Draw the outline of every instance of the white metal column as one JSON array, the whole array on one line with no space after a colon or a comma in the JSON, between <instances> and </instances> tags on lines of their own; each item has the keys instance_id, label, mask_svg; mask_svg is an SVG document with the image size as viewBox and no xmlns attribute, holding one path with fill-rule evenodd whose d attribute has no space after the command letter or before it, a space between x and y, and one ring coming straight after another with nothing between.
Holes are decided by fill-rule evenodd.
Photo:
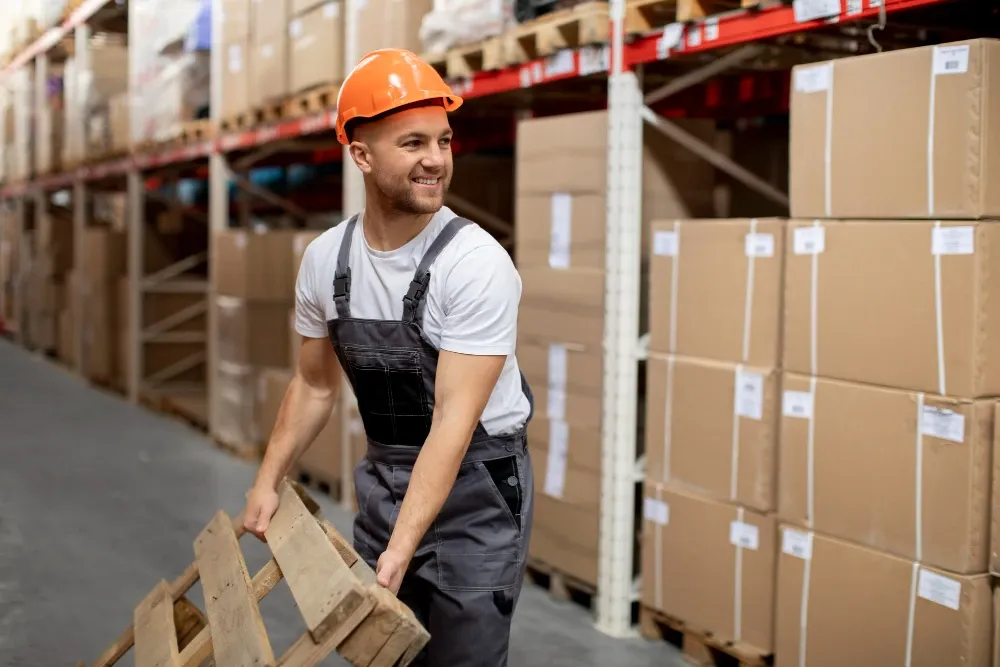
<instances>
[{"instance_id":1,"label":"white metal column","mask_svg":"<svg viewBox=\"0 0 1000 667\"><path fill-rule=\"evenodd\" d=\"M640 287L642 127L640 112L644 100L636 73L626 70L623 59L625 0L615 0L611 3L612 35L608 95L608 160L604 359L602 438L602 468L598 575L597 628L612 636L632 635L632 621L636 442L637 432L639 308Z\"/></svg>"},{"instance_id":2,"label":"white metal column","mask_svg":"<svg viewBox=\"0 0 1000 667\"><path fill-rule=\"evenodd\" d=\"M208 326L206 382L209 433L214 435L217 431L218 394L217 390L218 348L218 322L216 314L216 288L214 278L213 247L216 233L225 229L228 225L229 210L228 199L229 166L224 154L218 152L215 143L209 159L209 188L208 193L209 221L207 246L208 250L207 289L208 311L207 316ZM221 112L223 100L224 49L220 47L222 35L222 0L212 0L212 33L210 59L210 112L213 125L217 128L222 116Z\"/></svg>"}]
</instances>

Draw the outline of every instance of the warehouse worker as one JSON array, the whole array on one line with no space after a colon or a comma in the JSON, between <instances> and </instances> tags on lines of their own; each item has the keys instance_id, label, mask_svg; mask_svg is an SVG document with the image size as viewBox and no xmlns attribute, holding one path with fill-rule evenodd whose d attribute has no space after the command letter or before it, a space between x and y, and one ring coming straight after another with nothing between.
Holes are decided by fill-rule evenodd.
<instances>
[{"instance_id":1,"label":"warehouse worker","mask_svg":"<svg viewBox=\"0 0 1000 667\"><path fill-rule=\"evenodd\" d=\"M508 253L487 232L443 206L453 167L448 113L463 104L434 69L406 50L386 49L367 54L344 81L338 98L337 136L365 177L365 211L319 236L306 248L296 284L296 330L304 337L296 373L287 393L245 510L245 528L261 537L278 504L275 488L326 423L336 402L342 369L353 388L368 439L367 454L353 473L359 510L354 526L355 549L376 570L378 583L397 594L413 610L432 636L417 664L433 667L501 667L506 665L511 617L522 584L533 513L533 473L524 431L533 411L532 397L514 356L521 283Z\"/></svg>"}]
</instances>

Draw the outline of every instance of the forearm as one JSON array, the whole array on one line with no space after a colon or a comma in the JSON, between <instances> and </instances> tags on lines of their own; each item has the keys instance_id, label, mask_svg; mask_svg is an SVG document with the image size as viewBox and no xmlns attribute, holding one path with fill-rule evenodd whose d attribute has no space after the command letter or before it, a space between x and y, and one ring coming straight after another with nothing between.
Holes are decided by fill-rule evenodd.
<instances>
[{"instance_id":1,"label":"forearm","mask_svg":"<svg viewBox=\"0 0 1000 667\"><path fill-rule=\"evenodd\" d=\"M257 473L256 482L276 488L281 479L285 477L298 459L308 448L328 422L338 397L338 390L312 387L297 373L293 378L280 406L275 425L269 440L263 461Z\"/></svg>"},{"instance_id":2,"label":"forearm","mask_svg":"<svg viewBox=\"0 0 1000 667\"><path fill-rule=\"evenodd\" d=\"M472 435L463 424L450 424L443 419L440 424L434 425L415 462L410 479L388 547L410 558L441 509L453 486Z\"/></svg>"}]
</instances>

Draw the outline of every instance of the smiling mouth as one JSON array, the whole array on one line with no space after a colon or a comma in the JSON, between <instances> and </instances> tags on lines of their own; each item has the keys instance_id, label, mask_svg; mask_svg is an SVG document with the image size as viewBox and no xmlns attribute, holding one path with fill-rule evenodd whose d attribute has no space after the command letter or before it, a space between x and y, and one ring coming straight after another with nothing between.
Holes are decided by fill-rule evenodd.
<instances>
[{"instance_id":1,"label":"smiling mouth","mask_svg":"<svg viewBox=\"0 0 1000 667\"><path fill-rule=\"evenodd\" d=\"M420 185L429 186L435 186L439 183L440 179L438 178L413 178L412 181Z\"/></svg>"}]
</instances>

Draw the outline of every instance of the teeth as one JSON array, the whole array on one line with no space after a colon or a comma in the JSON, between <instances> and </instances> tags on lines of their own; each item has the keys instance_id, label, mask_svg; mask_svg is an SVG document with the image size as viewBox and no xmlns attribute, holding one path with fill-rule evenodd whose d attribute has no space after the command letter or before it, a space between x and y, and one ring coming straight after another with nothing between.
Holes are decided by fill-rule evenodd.
<instances>
[{"instance_id":1,"label":"teeth","mask_svg":"<svg viewBox=\"0 0 1000 667\"><path fill-rule=\"evenodd\" d=\"M418 183L428 185L435 185L438 179L416 178L418 179L413 179Z\"/></svg>"}]
</instances>

